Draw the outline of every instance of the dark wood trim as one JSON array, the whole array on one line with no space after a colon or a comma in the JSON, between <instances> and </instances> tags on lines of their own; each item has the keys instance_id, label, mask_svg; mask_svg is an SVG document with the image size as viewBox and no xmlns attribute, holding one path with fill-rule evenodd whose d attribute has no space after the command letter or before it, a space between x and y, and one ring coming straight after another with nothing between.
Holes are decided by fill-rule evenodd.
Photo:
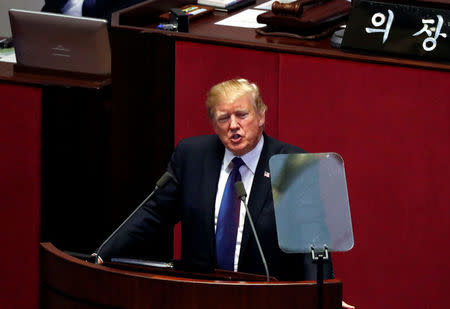
<instances>
[{"instance_id":1,"label":"dark wood trim","mask_svg":"<svg viewBox=\"0 0 450 309\"><path fill-rule=\"evenodd\" d=\"M29 84L29 85L42 86L50 85L54 86L71 87L76 87L92 89L99 89L112 84L112 80L110 76L92 76L68 74L59 71L56 75L54 71L34 70L27 69L25 70L21 69L17 70L15 69L16 65L12 63L0 62L0 80L5 82Z\"/></svg>"}]
</instances>

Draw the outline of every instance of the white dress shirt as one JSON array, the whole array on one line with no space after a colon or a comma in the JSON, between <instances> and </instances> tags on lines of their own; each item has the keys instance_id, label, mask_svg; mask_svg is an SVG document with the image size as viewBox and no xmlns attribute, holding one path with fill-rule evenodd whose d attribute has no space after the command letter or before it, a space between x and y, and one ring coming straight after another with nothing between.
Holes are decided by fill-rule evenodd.
<instances>
[{"instance_id":1,"label":"white dress shirt","mask_svg":"<svg viewBox=\"0 0 450 309\"><path fill-rule=\"evenodd\" d=\"M62 9L62 13L66 15L77 16L82 16L82 7L84 0L68 0L64 7Z\"/></svg>"},{"instance_id":2,"label":"white dress shirt","mask_svg":"<svg viewBox=\"0 0 450 309\"><path fill-rule=\"evenodd\" d=\"M252 185L256 169L264 143L264 139L263 135L255 148L246 154L240 157L245 164L241 166L239 170L241 175L244 186L247 193L247 201L250 194ZM215 204L215 231L217 227L217 221L220 207L227 180L232 169L231 162L235 155L226 148L220 173ZM241 202L239 223L236 242L234 265L234 272L238 269L239 256L246 212L245 207Z\"/></svg>"}]
</instances>

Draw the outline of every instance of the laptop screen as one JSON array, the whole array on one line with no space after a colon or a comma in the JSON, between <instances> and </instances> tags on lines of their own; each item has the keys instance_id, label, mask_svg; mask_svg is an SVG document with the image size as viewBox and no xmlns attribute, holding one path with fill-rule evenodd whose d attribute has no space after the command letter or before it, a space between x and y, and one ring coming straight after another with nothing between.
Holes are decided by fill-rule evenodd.
<instances>
[{"instance_id":1,"label":"laptop screen","mask_svg":"<svg viewBox=\"0 0 450 309\"><path fill-rule=\"evenodd\" d=\"M99 75L109 75L111 71L111 51L107 24L106 20L32 11L10 9L9 13L12 33L17 63L24 66L47 69Z\"/></svg>"}]
</instances>

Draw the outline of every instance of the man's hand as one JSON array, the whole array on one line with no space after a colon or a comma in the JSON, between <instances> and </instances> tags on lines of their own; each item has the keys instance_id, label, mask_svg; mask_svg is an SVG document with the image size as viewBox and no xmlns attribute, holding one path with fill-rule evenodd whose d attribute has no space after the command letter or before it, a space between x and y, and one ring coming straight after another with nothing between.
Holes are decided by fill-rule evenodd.
<instances>
[{"instance_id":1,"label":"man's hand","mask_svg":"<svg viewBox=\"0 0 450 309\"><path fill-rule=\"evenodd\" d=\"M98 253L92 253L91 256L93 256L97 259L95 259L95 264L103 264L103 262L102 258L98 255L96 254Z\"/></svg>"},{"instance_id":2,"label":"man's hand","mask_svg":"<svg viewBox=\"0 0 450 309\"><path fill-rule=\"evenodd\" d=\"M356 308L353 306L348 304L344 301L342 301L342 308L352 309Z\"/></svg>"}]
</instances>

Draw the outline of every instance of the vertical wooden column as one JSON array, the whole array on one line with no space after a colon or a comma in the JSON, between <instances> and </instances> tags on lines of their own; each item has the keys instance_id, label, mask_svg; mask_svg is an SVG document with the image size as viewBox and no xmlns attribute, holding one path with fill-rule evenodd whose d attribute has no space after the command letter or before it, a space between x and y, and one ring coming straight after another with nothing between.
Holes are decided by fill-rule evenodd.
<instances>
[{"instance_id":1,"label":"vertical wooden column","mask_svg":"<svg viewBox=\"0 0 450 309\"><path fill-rule=\"evenodd\" d=\"M38 308L39 246L39 236L41 201L41 92L40 88L0 82L0 211L0 242L2 246L0 257L0 277L2 282L0 292L0 305L5 308Z\"/></svg>"}]
</instances>

